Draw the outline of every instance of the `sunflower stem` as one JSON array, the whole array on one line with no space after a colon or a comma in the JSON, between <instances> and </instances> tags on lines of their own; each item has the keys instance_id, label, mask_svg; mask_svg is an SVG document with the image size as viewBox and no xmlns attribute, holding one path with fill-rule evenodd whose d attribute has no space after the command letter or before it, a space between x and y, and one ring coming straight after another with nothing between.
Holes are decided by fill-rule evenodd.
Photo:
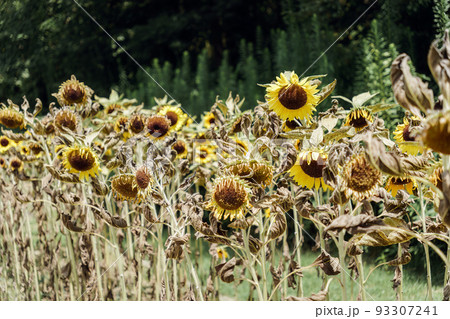
<instances>
[{"instance_id":1,"label":"sunflower stem","mask_svg":"<svg viewBox=\"0 0 450 319\"><path fill-rule=\"evenodd\" d=\"M293 206L294 222L295 243L297 250L296 248L297 262L300 268L301 266L301 257L302 235L302 217L301 215L299 220L298 216L298 212L295 205ZM303 283L302 276L299 277L299 282L297 288L297 296L302 297L303 297ZM291 185L291 192L294 197L295 193L294 188L292 182Z\"/></svg>"},{"instance_id":2,"label":"sunflower stem","mask_svg":"<svg viewBox=\"0 0 450 319\"><path fill-rule=\"evenodd\" d=\"M423 245L424 247L425 255L426 259L427 277L427 295L426 299L429 300L433 300L432 293L431 269L431 268L429 252L429 247L428 245L425 241ZM423 186L420 182L419 189L419 195L420 201L421 215L423 231L424 233L427 231L426 226L426 205L424 204L423 191Z\"/></svg>"},{"instance_id":3,"label":"sunflower stem","mask_svg":"<svg viewBox=\"0 0 450 319\"><path fill-rule=\"evenodd\" d=\"M36 300L40 302L40 293L38 277L36 261L33 238L31 228L29 217L29 213L25 213L26 224L30 241L30 255L33 267L33 272L34 282L36 293ZM54 292L57 293L57 291Z\"/></svg>"},{"instance_id":4,"label":"sunflower stem","mask_svg":"<svg viewBox=\"0 0 450 319\"><path fill-rule=\"evenodd\" d=\"M399 267L399 271L401 275L400 283L397 289L398 299L398 301L403 301L403 265L401 264L397 267ZM398 257L400 258L402 255L401 244L398 244Z\"/></svg>"}]
</instances>

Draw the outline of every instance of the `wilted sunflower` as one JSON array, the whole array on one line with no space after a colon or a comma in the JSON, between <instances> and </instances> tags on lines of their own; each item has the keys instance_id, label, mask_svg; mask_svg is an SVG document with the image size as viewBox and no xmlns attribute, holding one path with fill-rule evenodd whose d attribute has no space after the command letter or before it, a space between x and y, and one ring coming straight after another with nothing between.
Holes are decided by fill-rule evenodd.
<instances>
[{"instance_id":1,"label":"wilted sunflower","mask_svg":"<svg viewBox=\"0 0 450 319\"><path fill-rule=\"evenodd\" d=\"M17 111L14 108L10 107L6 107L6 106L2 104L3 108L0 111L0 124L1 124L10 129L24 128L25 127L25 123L23 114Z\"/></svg>"},{"instance_id":2,"label":"wilted sunflower","mask_svg":"<svg viewBox=\"0 0 450 319\"><path fill-rule=\"evenodd\" d=\"M210 145L200 145L196 150L195 162L202 164L204 164L217 159L215 151L216 152L214 147Z\"/></svg>"},{"instance_id":3,"label":"wilted sunflower","mask_svg":"<svg viewBox=\"0 0 450 319\"><path fill-rule=\"evenodd\" d=\"M399 124L394 132L394 138L398 144L401 151L410 155L416 156L419 152L423 152L423 147L417 142L416 137L412 135L412 126L408 118L406 116L403 120L403 124ZM417 117L413 117L411 122L421 121Z\"/></svg>"},{"instance_id":4,"label":"wilted sunflower","mask_svg":"<svg viewBox=\"0 0 450 319\"><path fill-rule=\"evenodd\" d=\"M69 130L74 132L77 130L79 122L79 118L77 114L73 111L66 107L64 107L56 113L54 122L57 127L60 128L65 127L63 128L69 129Z\"/></svg>"},{"instance_id":5,"label":"wilted sunflower","mask_svg":"<svg viewBox=\"0 0 450 319\"><path fill-rule=\"evenodd\" d=\"M112 104L107 105L104 110L107 115L109 115L111 114L117 110L121 109L123 107L119 104L115 103L110 103Z\"/></svg>"},{"instance_id":6,"label":"wilted sunflower","mask_svg":"<svg viewBox=\"0 0 450 319\"><path fill-rule=\"evenodd\" d=\"M43 150L40 144L36 143L30 143L29 146L29 148L31 152L34 156L38 156L42 155L43 151Z\"/></svg>"},{"instance_id":7,"label":"wilted sunflower","mask_svg":"<svg viewBox=\"0 0 450 319\"><path fill-rule=\"evenodd\" d=\"M177 106L165 105L158 113L158 115L164 116L169 119L170 123L170 126L173 131L179 131L183 126L188 116L178 107Z\"/></svg>"},{"instance_id":8,"label":"wilted sunflower","mask_svg":"<svg viewBox=\"0 0 450 319\"><path fill-rule=\"evenodd\" d=\"M17 144L14 141L5 136L1 136L0 139L0 153L4 153L12 147L13 147Z\"/></svg>"},{"instance_id":9,"label":"wilted sunflower","mask_svg":"<svg viewBox=\"0 0 450 319\"><path fill-rule=\"evenodd\" d=\"M147 119L146 127L148 132L149 136L154 139L161 139L167 136L170 131L170 121L165 117L158 115L153 115Z\"/></svg>"},{"instance_id":10,"label":"wilted sunflower","mask_svg":"<svg viewBox=\"0 0 450 319\"><path fill-rule=\"evenodd\" d=\"M75 146L67 147L64 151L63 159L63 164L65 168L69 170L70 173L79 173L80 180L87 180L89 176L93 177L98 174L99 166L98 157L92 149L88 147L84 147L77 145Z\"/></svg>"},{"instance_id":11,"label":"wilted sunflower","mask_svg":"<svg viewBox=\"0 0 450 319\"><path fill-rule=\"evenodd\" d=\"M88 99L90 99L92 95L93 91L87 86L83 83L78 81L74 75L72 75L70 80L65 81L67 82L62 83L57 94L54 94L58 101L61 106L71 106L75 104L83 105L87 103Z\"/></svg>"},{"instance_id":12,"label":"wilted sunflower","mask_svg":"<svg viewBox=\"0 0 450 319\"><path fill-rule=\"evenodd\" d=\"M177 154L176 158L186 158L188 151L186 143L182 140L178 140L172 145L172 149L174 149L175 150Z\"/></svg>"},{"instance_id":13,"label":"wilted sunflower","mask_svg":"<svg viewBox=\"0 0 450 319\"><path fill-rule=\"evenodd\" d=\"M204 127L208 129L212 126L211 125L215 124L216 119L215 118L214 114L211 112L209 112L204 116L203 121Z\"/></svg>"},{"instance_id":14,"label":"wilted sunflower","mask_svg":"<svg viewBox=\"0 0 450 319\"><path fill-rule=\"evenodd\" d=\"M218 260L223 260L228 258L229 257L225 247L218 247L216 250L216 252Z\"/></svg>"},{"instance_id":15,"label":"wilted sunflower","mask_svg":"<svg viewBox=\"0 0 450 319\"><path fill-rule=\"evenodd\" d=\"M129 126L128 118L124 116L120 116L122 117L117 118L114 125L114 130L118 133L122 133L122 138L126 140L127 139L132 135L128 132Z\"/></svg>"},{"instance_id":16,"label":"wilted sunflower","mask_svg":"<svg viewBox=\"0 0 450 319\"><path fill-rule=\"evenodd\" d=\"M5 168L7 166L7 162L6 159L0 156L0 168Z\"/></svg>"},{"instance_id":17,"label":"wilted sunflower","mask_svg":"<svg viewBox=\"0 0 450 319\"><path fill-rule=\"evenodd\" d=\"M211 198L206 208L211 210L217 219L226 219L230 218L230 222L234 219L243 219L249 203L249 194L250 190L244 181L238 177L234 176L223 176L215 179L212 189L210 192Z\"/></svg>"},{"instance_id":18,"label":"wilted sunflower","mask_svg":"<svg viewBox=\"0 0 450 319\"><path fill-rule=\"evenodd\" d=\"M324 183L323 176L323 170L327 164L327 154L320 150L304 150L299 153L295 165L288 171L298 185L304 186L310 189L314 188L319 189L321 186L323 190L327 190L330 187Z\"/></svg>"},{"instance_id":19,"label":"wilted sunflower","mask_svg":"<svg viewBox=\"0 0 450 319\"><path fill-rule=\"evenodd\" d=\"M430 148L434 151L444 154L450 155L450 111L445 113L440 113L437 115L430 118L427 122L424 130L421 139L425 145Z\"/></svg>"},{"instance_id":20,"label":"wilted sunflower","mask_svg":"<svg viewBox=\"0 0 450 319\"><path fill-rule=\"evenodd\" d=\"M232 138L236 144L236 153L242 155L246 154L248 151L248 146L246 142L241 140L236 137L235 137L233 138Z\"/></svg>"},{"instance_id":21,"label":"wilted sunflower","mask_svg":"<svg viewBox=\"0 0 450 319\"><path fill-rule=\"evenodd\" d=\"M145 126L145 116L141 114L133 114L129 119L129 130L134 134L138 134L142 132L144 130Z\"/></svg>"},{"instance_id":22,"label":"wilted sunflower","mask_svg":"<svg viewBox=\"0 0 450 319\"><path fill-rule=\"evenodd\" d=\"M417 188L417 184L415 180L412 178L404 178L391 176L388 180L385 187L387 191L391 192L392 196L396 196L398 191L400 190L404 190L410 194L412 195L415 188Z\"/></svg>"},{"instance_id":23,"label":"wilted sunflower","mask_svg":"<svg viewBox=\"0 0 450 319\"><path fill-rule=\"evenodd\" d=\"M344 167L343 172L343 184L347 197L353 196L355 199L360 200L366 199L372 196L379 185L380 185L382 176L380 171L373 167L363 154L358 154L351 159Z\"/></svg>"},{"instance_id":24,"label":"wilted sunflower","mask_svg":"<svg viewBox=\"0 0 450 319\"><path fill-rule=\"evenodd\" d=\"M345 121L344 125L347 126L351 126L355 128L357 132L360 131L366 127L371 123L373 122L373 117L371 112L365 108L363 107L356 107L351 110L348 114Z\"/></svg>"},{"instance_id":25,"label":"wilted sunflower","mask_svg":"<svg viewBox=\"0 0 450 319\"><path fill-rule=\"evenodd\" d=\"M24 166L23 162L20 158L16 157L13 157L10 161L10 167L12 171L22 171Z\"/></svg>"},{"instance_id":26,"label":"wilted sunflower","mask_svg":"<svg viewBox=\"0 0 450 319\"><path fill-rule=\"evenodd\" d=\"M288 132L292 130L294 130L302 126L300 122L294 119L292 120L285 120L283 123L282 127L283 131Z\"/></svg>"},{"instance_id":27,"label":"wilted sunflower","mask_svg":"<svg viewBox=\"0 0 450 319\"><path fill-rule=\"evenodd\" d=\"M248 161L239 161L229 165L225 169L226 174L229 174L237 176L246 181L250 183L259 184L264 187L268 186L272 183L273 175L273 167L265 162L254 160L250 160Z\"/></svg>"},{"instance_id":28,"label":"wilted sunflower","mask_svg":"<svg viewBox=\"0 0 450 319\"><path fill-rule=\"evenodd\" d=\"M151 186L153 183L153 179L150 173L150 172L146 166L141 166L136 170L135 175L135 182L138 188L139 193L138 195L139 199L145 199L149 192L150 192Z\"/></svg>"},{"instance_id":29,"label":"wilted sunflower","mask_svg":"<svg viewBox=\"0 0 450 319\"><path fill-rule=\"evenodd\" d=\"M139 191L138 187L136 183L136 177L132 174L122 174L114 176L111 180L111 187L117 199L121 200L125 200L132 201L138 200Z\"/></svg>"},{"instance_id":30,"label":"wilted sunflower","mask_svg":"<svg viewBox=\"0 0 450 319\"><path fill-rule=\"evenodd\" d=\"M311 81L306 78L299 80L298 75L294 72L284 72L273 82L266 87L266 100L270 109L274 111L281 119L285 120L304 119L309 120L315 110L316 105L319 103L320 98L315 94L318 92L317 85L311 84Z\"/></svg>"},{"instance_id":31,"label":"wilted sunflower","mask_svg":"<svg viewBox=\"0 0 450 319\"><path fill-rule=\"evenodd\" d=\"M442 191L442 179L443 167L441 166L437 166L433 171L430 177L430 181L440 190Z\"/></svg>"}]
</instances>

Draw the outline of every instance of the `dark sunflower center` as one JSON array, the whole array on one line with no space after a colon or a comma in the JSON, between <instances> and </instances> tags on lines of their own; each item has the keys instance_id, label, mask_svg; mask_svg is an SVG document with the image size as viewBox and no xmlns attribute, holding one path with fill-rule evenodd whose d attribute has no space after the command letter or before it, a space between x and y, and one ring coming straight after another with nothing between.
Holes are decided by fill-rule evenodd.
<instances>
[{"instance_id":1,"label":"dark sunflower center","mask_svg":"<svg viewBox=\"0 0 450 319\"><path fill-rule=\"evenodd\" d=\"M41 145L35 144L31 144L30 146L30 150L36 155L43 151L41 147L39 146Z\"/></svg>"},{"instance_id":2,"label":"dark sunflower center","mask_svg":"<svg viewBox=\"0 0 450 319\"><path fill-rule=\"evenodd\" d=\"M21 161L16 159L17 160L12 160L11 163L11 167L15 169L16 169L20 168L22 163Z\"/></svg>"},{"instance_id":3,"label":"dark sunflower center","mask_svg":"<svg viewBox=\"0 0 450 319\"><path fill-rule=\"evenodd\" d=\"M52 123L48 124L45 128L45 132L46 134L50 134L54 133L55 129L54 125Z\"/></svg>"},{"instance_id":4,"label":"dark sunflower center","mask_svg":"<svg viewBox=\"0 0 450 319\"><path fill-rule=\"evenodd\" d=\"M288 109L294 110L302 108L307 102L307 94L305 90L301 86L297 84L293 84L289 86L282 88L279 92L278 97L281 104Z\"/></svg>"},{"instance_id":5,"label":"dark sunflower center","mask_svg":"<svg viewBox=\"0 0 450 319\"><path fill-rule=\"evenodd\" d=\"M126 198L131 199L136 197L138 193L138 189L135 186L133 182L132 178L124 177L120 177L114 180L113 180L111 185L114 191L115 191L122 196Z\"/></svg>"},{"instance_id":6,"label":"dark sunflower center","mask_svg":"<svg viewBox=\"0 0 450 319\"><path fill-rule=\"evenodd\" d=\"M209 118L209 123L212 124L216 123L215 122L215 118L211 118L210 120Z\"/></svg>"},{"instance_id":7,"label":"dark sunflower center","mask_svg":"<svg viewBox=\"0 0 450 319\"><path fill-rule=\"evenodd\" d=\"M68 161L73 168L78 171L87 171L93 168L95 163L95 159L93 155L89 152L87 152L83 154L78 150L72 150L68 155Z\"/></svg>"},{"instance_id":8,"label":"dark sunflower center","mask_svg":"<svg viewBox=\"0 0 450 319\"><path fill-rule=\"evenodd\" d=\"M308 165L308 163L307 159L300 158L299 163L299 164L302 169L304 173L311 177L315 178L319 178L323 177L323 170L326 166L326 163L324 159L320 156L316 159L318 160L312 160Z\"/></svg>"},{"instance_id":9,"label":"dark sunflower center","mask_svg":"<svg viewBox=\"0 0 450 319\"><path fill-rule=\"evenodd\" d=\"M109 106L108 104L107 110L107 114L111 114L112 113L117 109L121 108L121 106L117 104L110 104Z\"/></svg>"},{"instance_id":10,"label":"dark sunflower center","mask_svg":"<svg viewBox=\"0 0 450 319\"><path fill-rule=\"evenodd\" d=\"M286 120L285 124L288 128L293 130L294 129L295 129L301 126L296 120Z\"/></svg>"},{"instance_id":11,"label":"dark sunflower center","mask_svg":"<svg viewBox=\"0 0 450 319\"><path fill-rule=\"evenodd\" d=\"M171 124L169 125L174 126L176 123L177 125L178 120L178 116L175 112L171 111L168 111L165 116L168 118Z\"/></svg>"},{"instance_id":12,"label":"dark sunflower center","mask_svg":"<svg viewBox=\"0 0 450 319\"><path fill-rule=\"evenodd\" d=\"M143 130L144 126L144 125L143 121L139 118L134 118L133 120L132 118L130 129L135 133L139 133Z\"/></svg>"},{"instance_id":13,"label":"dark sunflower center","mask_svg":"<svg viewBox=\"0 0 450 319\"><path fill-rule=\"evenodd\" d=\"M225 186L219 185L216 188L214 194L214 198L217 203L222 209L227 210L236 210L242 207L245 202L246 198L246 194L245 190L237 185L233 184L230 184Z\"/></svg>"},{"instance_id":14,"label":"dark sunflower center","mask_svg":"<svg viewBox=\"0 0 450 319\"><path fill-rule=\"evenodd\" d=\"M78 103L82 102L84 95L84 94L83 90L79 87L78 86L76 87L70 87L64 91L64 98L68 101L72 103Z\"/></svg>"},{"instance_id":15,"label":"dark sunflower center","mask_svg":"<svg viewBox=\"0 0 450 319\"><path fill-rule=\"evenodd\" d=\"M184 153L186 149L184 143L182 141L178 141L173 145L173 149L178 153L176 154L180 154Z\"/></svg>"},{"instance_id":16,"label":"dark sunflower center","mask_svg":"<svg viewBox=\"0 0 450 319\"><path fill-rule=\"evenodd\" d=\"M353 117L349 122L352 127L357 128L362 128L368 126L368 122L366 118L364 116L356 115L356 117Z\"/></svg>"},{"instance_id":17,"label":"dark sunflower center","mask_svg":"<svg viewBox=\"0 0 450 319\"><path fill-rule=\"evenodd\" d=\"M207 158L208 154L208 151L204 150L201 150L199 156L202 160L203 159Z\"/></svg>"},{"instance_id":18,"label":"dark sunflower center","mask_svg":"<svg viewBox=\"0 0 450 319\"><path fill-rule=\"evenodd\" d=\"M170 128L170 127L166 121L162 118L150 118L147 124L147 128L150 134L154 137L159 137L163 136L167 134Z\"/></svg>"},{"instance_id":19,"label":"dark sunflower center","mask_svg":"<svg viewBox=\"0 0 450 319\"><path fill-rule=\"evenodd\" d=\"M403 130L403 140L406 141L415 141L415 137L413 136L411 136L410 125L406 125L404 129Z\"/></svg>"},{"instance_id":20,"label":"dark sunflower center","mask_svg":"<svg viewBox=\"0 0 450 319\"><path fill-rule=\"evenodd\" d=\"M59 126L67 128L73 131L76 129L76 125L77 123L75 118L73 115L73 114L63 112L57 115L55 120L56 122Z\"/></svg>"},{"instance_id":21,"label":"dark sunflower center","mask_svg":"<svg viewBox=\"0 0 450 319\"><path fill-rule=\"evenodd\" d=\"M145 169L139 169L136 173L136 182L138 186L142 189L146 189L150 182L150 177L146 171Z\"/></svg>"},{"instance_id":22,"label":"dark sunflower center","mask_svg":"<svg viewBox=\"0 0 450 319\"><path fill-rule=\"evenodd\" d=\"M5 110L0 113L0 123L7 127L8 128L13 129L17 128L21 125L23 124L23 118L21 114L14 111L9 110Z\"/></svg>"},{"instance_id":23,"label":"dark sunflower center","mask_svg":"<svg viewBox=\"0 0 450 319\"><path fill-rule=\"evenodd\" d=\"M2 158L0 158L0 166L4 166L5 164L5 160Z\"/></svg>"},{"instance_id":24,"label":"dark sunflower center","mask_svg":"<svg viewBox=\"0 0 450 319\"><path fill-rule=\"evenodd\" d=\"M3 147L7 147L9 144L9 140L5 138L1 138L3 139L0 139L0 145Z\"/></svg>"},{"instance_id":25,"label":"dark sunflower center","mask_svg":"<svg viewBox=\"0 0 450 319\"><path fill-rule=\"evenodd\" d=\"M402 178L394 177L391 179L391 183L395 185L406 185L412 182L411 181L411 180L407 178Z\"/></svg>"},{"instance_id":26,"label":"dark sunflower center","mask_svg":"<svg viewBox=\"0 0 450 319\"><path fill-rule=\"evenodd\" d=\"M346 178L348 179L348 187L353 190L359 192L363 192L371 190L378 182L380 177L380 172L374 168L367 162L365 158L362 158L355 160L350 164L351 168L349 174Z\"/></svg>"}]
</instances>

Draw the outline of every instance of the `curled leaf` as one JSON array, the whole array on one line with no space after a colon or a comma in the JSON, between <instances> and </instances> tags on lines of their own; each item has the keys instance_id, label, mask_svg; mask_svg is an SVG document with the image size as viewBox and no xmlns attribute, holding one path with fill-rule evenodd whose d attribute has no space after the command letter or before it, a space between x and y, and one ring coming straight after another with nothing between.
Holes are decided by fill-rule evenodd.
<instances>
[{"instance_id":1,"label":"curled leaf","mask_svg":"<svg viewBox=\"0 0 450 319\"><path fill-rule=\"evenodd\" d=\"M218 265L215 268L217 274L223 282L228 283L229 283L233 282L235 278L233 272L236 265L236 259L234 256L233 258L226 262Z\"/></svg>"}]
</instances>

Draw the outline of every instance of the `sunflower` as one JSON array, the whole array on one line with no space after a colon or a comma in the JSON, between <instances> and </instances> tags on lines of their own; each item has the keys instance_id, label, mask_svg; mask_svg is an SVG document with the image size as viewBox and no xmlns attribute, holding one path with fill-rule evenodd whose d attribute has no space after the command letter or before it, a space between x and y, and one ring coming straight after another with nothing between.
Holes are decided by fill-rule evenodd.
<instances>
[{"instance_id":1,"label":"sunflower","mask_svg":"<svg viewBox=\"0 0 450 319\"><path fill-rule=\"evenodd\" d=\"M231 139L236 143L236 153L241 155L245 155L248 151L248 146L246 142L241 140L236 137L235 137Z\"/></svg>"},{"instance_id":2,"label":"sunflower","mask_svg":"<svg viewBox=\"0 0 450 319\"><path fill-rule=\"evenodd\" d=\"M433 171L430 177L430 181L440 190L442 191L443 190L442 179L443 167L441 166L437 166Z\"/></svg>"},{"instance_id":3,"label":"sunflower","mask_svg":"<svg viewBox=\"0 0 450 319\"><path fill-rule=\"evenodd\" d=\"M229 256L227 252L225 247L218 247L216 250L217 258L220 260L224 260L228 258Z\"/></svg>"},{"instance_id":4,"label":"sunflower","mask_svg":"<svg viewBox=\"0 0 450 319\"><path fill-rule=\"evenodd\" d=\"M57 98L58 102L61 106L71 106L76 104L81 105L85 105L92 95L93 91L87 86L83 83L78 81L74 75L72 75L70 80L65 81L67 82L62 83L57 94L52 94Z\"/></svg>"},{"instance_id":5,"label":"sunflower","mask_svg":"<svg viewBox=\"0 0 450 319\"><path fill-rule=\"evenodd\" d=\"M272 183L273 175L273 167L265 162L254 160L250 160L248 161L239 161L229 165L225 169L226 174L234 175L239 177L247 182L255 184L259 184L264 187L268 186Z\"/></svg>"},{"instance_id":6,"label":"sunflower","mask_svg":"<svg viewBox=\"0 0 450 319\"><path fill-rule=\"evenodd\" d=\"M188 151L186 143L182 140L178 140L172 145L172 149L176 151L177 155L176 158L186 158Z\"/></svg>"},{"instance_id":7,"label":"sunflower","mask_svg":"<svg viewBox=\"0 0 450 319\"><path fill-rule=\"evenodd\" d=\"M177 106L165 105L158 113L158 115L165 116L170 122L170 124L171 130L175 131L179 131L183 126L188 116L178 107Z\"/></svg>"},{"instance_id":8,"label":"sunflower","mask_svg":"<svg viewBox=\"0 0 450 319\"><path fill-rule=\"evenodd\" d=\"M31 151L27 144L26 146L22 141L18 146L20 154L25 156L29 156L31 153Z\"/></svg>"},{"instance_id":9,"label":"sunflower","mask_svg":"<svg viewBox=\"0 0 450 319\"><path fill-rule=\"evenodd\" d=\"M43 150L40 144L36 143L30 143L29 146L29 148L31 152L33 155L38 157L42 155L43 151Z\"/></svg>"},{"instance_id":10,"label":"sunflower","mask_svg":"<svg viewBox=\"0 0 450 319\"><path fill-rule=\"evenodd\" d=\"M138 188L139 191L138 198L144 200L149 193L151 188L150 188L153 183L153 179L150 173L150 172L146 166L141 166L136 170L135 175L135 182Z\"/></svg>"},{"instance_id":11,"label":"sunflower","mask_svg":"<svg viewBox=\"0 0 450 319\"><path fill-rule=\"evenodd\" d=\"M115 122L114 127L115 132L120 133L122 134L122 138L125 140L129 138L131 135L129 132L129 125L128 118L124 116L120 116Z\"/></svg>"},{"instance_id":12,"label":"sunflower","mask_svg":"<svg viewBox=\"0 0 450 319\"><path fill-rule=\"evenodd\" d=\"M424 151L423 147L418 143L415 136L411 134L412 132L412 128L414 127L407 117L405 117L402 124L397 125L396 129L393 134L395 140L398 144L401 151L410 155L416 156L420 152ZM413 117L413 122L420 119Z\"/></svg>"},{"instance_id":13,"label":"sunflower","mask_svg":"<svg viewBox=\"0 0 450 319\"><path fill-rule=\"evenodd\" d=\"M294 141L294 147L299 151L301 150L302 146L302 140L298 139Z\"/></svg>"},{"instance_id":14,"label":"sunflower","mask_svg":"<svg viewBox=\"0 0 450 319\"><path fill-rule=\"evenodd\" d=\"M365 108L363 107L356 107L351 110L348 114L345 121L344 125L347 126L351 126L355 128L357 132L361 131L363 129L373 122L373 117L371 112Z\"/></svg>"},{"instance_id":15,"label":"sunflower","mask_svg":"<svg viewBox=\"0 0 450 319\"><path fill-rule=\"evenodd\" d=\"M400 190L404 190L408 193L412 195L413 194L413 190L417 188L417 184L414 178L404 178L391 176L388 180L386 184L385 189L390 192L391 192L392 196L396 196L398 191Z\"/></svg>"},{"instance_id":16,"label":"sunflower","mask_svg":"<svg viewBox=\"0 0 450 319\"><path fill-rule=\"evenodd\" d=\"M214 147L210 145L200 145L196 150L195 162L202 164L203 164L216 160L215 147Z\"/></svg>"},{"instance_id":17,"label":"sunflower","mask_svg":"<svg viewBox=\"0 0 450 319\"><path fill-rule=\"evenodd\" d=\"M304 150L299 153L296 162L289 172L292 177L297 184L311 189L315 188L319 189L321 186L323 190L329 189L329 186L324 183L323 176L323 170L327 164L327 154L322 151L324 150Z\"/></svg>"},{"instance_id":18,"label":"sunflower","mask_svg":"<svg viewBox=\"0 0 450 319\"><path fill-rule=\"evenodd\" d=\"M7 166L7 162L6 159L0 156L0 168L5 168Z\"/></svg>"},{"instance_id":19,"label":"sunflower","mask_svg":"<svg viewBox=\"0 0 450 319\"><path fill-rule=\"evenodd\" d=\"M108 104L105 108L104 111L106 115L109 115L115 112L116 111L121 109L123 107L119 104L115 103L110 103L112 104Z\"/></svg>"},{"instance_id":20,"label":"sunflower","mask_svg":"<svg viewBox=\"0 0 450 319\"><path fill-rule=\"evenodd\" d=\"M168 135L170 131L170 121L165 117L158 115L153 115L147 119L146 126L146 127L148 131L148 135L152 138L158 140L158 139L162 139Z\"/></svg>"},{"instance_id":21,"label":"sunflower","mask_svg":"<svg viewBox=\"0 0 450 319\"><path fill-rule=\"evenodd\" d=\"M129 130L135 135L140 133L144 130L145 126L145 116L141 114L133 114L129 119Z\"/></svg>"},{"instance_id":22,"label":"sunflower","mask_svg":"<svg viewBox=\"0 0 450 319\"><path fill-rule=\"evenodd\" d=\"M298 75L294 72L286 72L280 74L276 81L273 82L266 87L266 95L265 97L270 109L272 110L283 120L305 119L309 121L320 99L316 94L318 92L317 85L313 84L306 78L299 80Z\"/></svg>"},{"instance_id":23,"label":"sunflower","mask_svg":"<svg viewBox=\"0 0 450 319\"><path fill-rule=\"evenodd\" d=\"M353 156L353 158L343 167L343 184L347 198L353 196L355 199L360 200L366 199L372 196L379 185L380 185L382 178L381 172L372 166L363 153Z\"/></svg>"},{"instance_id":24,"label":"sunflower","mask_svg":"<svg viewBox=\"0 0 450 319\"><path fill-rule=\"evenodd\" d=\"M430 118L427 122L425 128L421 137L422 142L428 147L432 149L433 151L448 155L450 155L450 110L449 112L439 114Z\"/></svg>"},{"instance_id":25,"label":"sunflower","mask_svg":"<svg viewBox=\"0 0 450 319\"><path fill-rule=\"evenodd\" d=\"M138 187L136 183L136 179L135 175L131 174L123 174L114 176L111 180L111 187L115 195L118 200L125 200L132 201L139 200L139 191Z\"/></svg>"},{"instance_id":26,"label":"sunflower","mask_svg":"<svg viewBox=\"0 0 450 319\"><path fill-rule=\"evenodd\" d=\"M12 147L13 147L17 144L14 141L5 136L1 136L0 139L0 153L4 153Z\"/></svg>"},{"instance_id":27,"label":"sunflower","mask_svg":"<svg viewBox=\"0 0 450 319\"><path fill-rule=\"evenodd\" d=\"M1 124L10 129L25 128L25 124L24 115L14 109L15 108L10 107L6 107L2 103L3 107L0 111L0 124Z\"/></svg>"},{"instance_id":28,"label":"sunflower","mask_svg":"<svg viewBox=\"0 0 450 319\"><path fill-rule=\"evenodd\" d=\"M77 129L80 122L78 115L67 107L64 107L56 113L54 122L57 127L61 129L63 127L73 132L75 132Z\"/></svg>"},{"instance_id":29,"label":"sunflower","mask_svg":"<svg viewBox=\"0 0 450 319\"><path fill-rule=\"evenodd\" d=\"M238 177L234 176L222 176L215 179L212 189L210 193L211 198L206 208L211 210L217 219L230 219L231 222L234 219L243 219L249 203L249 195L250 189L244 181Z\"/></svg>"},{"instance_id":30,"label":"sunflower","mask_svg":"<svg viewBox=\"0 0 450 319\"><path fill-rule=\"evenodd\" d=\"M10 161L10 167L12 171L22 171L24 166L23 162L20 158L16 157L13 157Z\"/></svg>"},{"instance_id":31,"label":"sunflower","mask_svg":"<svg viewBox=\"0 0 450 319\"><path fill-rule=\"evenodd\" d=\"M204 116L203 121L204 127L208 129L214 124L216 120L214 115L211 111Z\"/></svg>"},{"instance_id":32,"label":"sunflower","mask_svg":"<svg viewBox=\"0 0 450 319\"><path fill-rule=\"evenodd\" d=\"M79 178L87 180L89 176L95 177L98 173L99 167L98 157L92 149L88 147L77 146L68 147L64 150L63 157L64 158L63 163L64 167L69 170L70 173L79 173Z\"/></svg>"},{"instance_id":33,"label":"sunflower","mask_svg":"<svg viewBox=\"0 0 450 319\"><path fill-rule=\"evenodd\" d=\"M285 120L283 123L282 128L284 132L288 132L292 130L294 130L300 127L302 127L301 123L298 120L294 119L292 120Z\"/></svg>"}]
</instances>

